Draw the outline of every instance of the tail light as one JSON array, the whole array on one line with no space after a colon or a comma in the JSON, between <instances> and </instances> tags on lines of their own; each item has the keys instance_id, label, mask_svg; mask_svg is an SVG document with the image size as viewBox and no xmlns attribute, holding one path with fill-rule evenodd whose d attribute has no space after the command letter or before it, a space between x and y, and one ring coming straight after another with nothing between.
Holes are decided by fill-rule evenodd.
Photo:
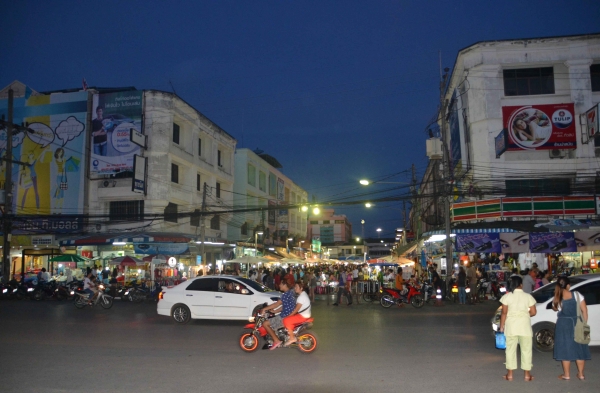
<instances>
[{"instance_id":1,"label":"tail light","mask_svg":"<svg viewBox=\"0 0 600 393\"><path fill-rule=\"evenodd\" d=\"M161 300L164 298L164 292L161 291L158 296L158 299Z\"/></svg>"}]
</instances>

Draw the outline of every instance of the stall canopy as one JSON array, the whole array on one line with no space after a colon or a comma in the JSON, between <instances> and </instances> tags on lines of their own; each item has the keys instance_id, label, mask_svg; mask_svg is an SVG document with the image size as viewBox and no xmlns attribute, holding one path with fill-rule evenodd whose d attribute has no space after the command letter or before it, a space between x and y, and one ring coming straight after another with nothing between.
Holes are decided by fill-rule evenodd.
<instances>
[{"instance_id":1,"label":"stall canopy","mask_svg":"<svg viewBox=\"0 0 600 393\"><path fill-rule=\"evenodd\" d=\"M111 264L117 264L121 266L137 266L138 264L142 264L142 266L145 262L137 258L129 256L122 256L124 257L119 257L115 258L110 261Z\"/></svg>"},{"instance_id":2,"label":"stall canopy","mask_svg":"<svg viewBox=\"0 0 600 393\"><path fill-rule=\"evenodd\" d=\"M52 258L47 261L52 262L64 262L62 263L71 262L88 262L89 260L90 259L74 254L64 254Z\"/></svg>"},{"instance_id":3,"label":"stall canopy","mask_svg":"<svg viewBox=\"0 0 600 393\"><path fill-rule=\"evenodd\" d=\"M115 242L138 243L188 243L196 240L194 237L178 233L159 232L137 233L121 233L112 233L91 235L68 239L63 239L58 243L62 246L73 246L96 245L106 245Z\"/></svg>"}]
</instances>

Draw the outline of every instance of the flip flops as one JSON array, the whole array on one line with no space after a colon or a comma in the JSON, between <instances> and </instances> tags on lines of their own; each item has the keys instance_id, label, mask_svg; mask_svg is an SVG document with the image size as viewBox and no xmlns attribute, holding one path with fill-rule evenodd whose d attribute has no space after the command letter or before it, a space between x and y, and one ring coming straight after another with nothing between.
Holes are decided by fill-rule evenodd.
<instances>
[{"instance_id":1,"label":"flip flops","mask_svg":"<svg viewBox=\"0 0 600 393\"><path fill-rule=\"evenodd\" d=\"M269 349L269 350L273 350L277 348L282 345L282 342L280 341L272 345Z\"/></svg>"},{"instance_id":2,"label":"flip flops","mask_svg":"<svg viewBox=\"0 0 600 393\"><path fill-rule=\"evenodd\" d=\"M570 380L570 377L565 377L562 373L559 377L558 375L558 379L561 380L566 380L566 381Z\"/></svg>"}]
</instances>

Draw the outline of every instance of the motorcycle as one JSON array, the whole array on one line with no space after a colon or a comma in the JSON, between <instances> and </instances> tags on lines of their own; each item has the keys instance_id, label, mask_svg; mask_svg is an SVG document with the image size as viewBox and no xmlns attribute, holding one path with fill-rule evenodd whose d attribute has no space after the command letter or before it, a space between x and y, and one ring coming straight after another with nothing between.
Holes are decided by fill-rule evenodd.
<instances>
[{"instance_id":1,"label":"motorcycle","mask_svg":"<svg viewBox=\"0 0 600 393\"><path fill-rule=\"evenodd\" d=\"M401 294L398 290L390 288L381 288L380 291L381 296L380 299L380 303L384 308L388 308L395 304L400 306L405 303L410 304L415 308L419 308L423 307L424 303L423 297L420 291L413 286L406 284L407 290L405 294Z\"/></svg>"},{"instance_id":2,"label":"motorcycle","mask_svg":"<svg viewBox=\"0 0 600 393\"><path fill-rule=\"evenodd\" d=\"M431 304L433 304L435 301L434 289L430 282L426 281L421 285L421 295L423 298L424 303Z\"/></svg>"},{"instance_id":3,"label":"motorcycle","mask_svg":"<svg viewBox=\"0 0 600 393\"><path fill-rule=\"evenodd\" d=\"M74 303L77 308L81 309L87 306L93 306L99 304L102 308L107 309L111 308L113 304L113 298L105 292L105 288L103 284L99 284L98 287L98 291L95 297L95 301L88 298L88 294L84 292L84 293L75 292L76 297Z\"/></svg>"},{"instance_id":4,"label":"motorcycle","mask_svg":"<svg viewBox=\"0 0 600 393\"><path fill-rule=\"evenodd\" d=\"M492 279L491 282L491 288L492 300L497 300L499 301L506 293L506 289L504 285L498 283L497 280Z\"/></svg>"},{"instance_id":5,"label":"motorcycle","mask_svg":"<svg viewBox=\"0 0 600 393\"><path fill-rule=\"evenodd\" d=\"M49 282L43 282L39 283L36 289L33 294L33 299L37 301L54 298L55 294L56 284L54 280ZM60 301L61 299L56 298Z\"/></svg>"},{"instance_id":6,"label":"motorcycle","mask_svg":"<svg viewBox=\"0 0 600 393\"><path fill-rule=\"evenodd\" d=\"M264 339L265 345L261 349L267 349L271 347L273 343L272 337L268 334L266 330L262 325L267 318L274 315L268 312L264 314L257 314L250 318L250 322L244 326L244 330L238 340L241 350L247 353L255 352L259 348L260 338ZM294 326L294 334L297 338L297 342L285 347L281 346L277 348L296 348L302 353L309 354L315 351L317 347L317 339L313 332L306 332L312 328L313 317ZM285 342L290 338L286 328L282 328L275 331L280 341Z\"/></svg>"}]
</instances>

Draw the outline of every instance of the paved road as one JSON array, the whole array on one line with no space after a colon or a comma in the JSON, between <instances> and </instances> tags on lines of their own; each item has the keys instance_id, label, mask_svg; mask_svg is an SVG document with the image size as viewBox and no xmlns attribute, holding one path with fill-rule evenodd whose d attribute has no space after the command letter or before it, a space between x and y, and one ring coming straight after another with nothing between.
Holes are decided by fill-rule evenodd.
<instances>
[{"instance_id":1,"label":"paved road","mask_svg":"<svg viewBox=\"0 0 600 393\"><path fill-rule=\"evenodd\" d=\"M491 391L514 392L598 392L600 375L597 371L600 357L600 348L592 348L593 360L587 363L587 381L559 382L556 377L561 373L560 365L548 354L534 353L534 383L525 383L520 378L510 384L502 380L504 352L494 349L489 320L498 303L469 306L447 305L443 307L426 306L419 310L411 307L384 309L375 303L333 307L321 300L313 307L314 329L319 339L319 347L315 353L306 356L295 350L258 351L252 354L243 354L236 344L243 322L196 321L184 326L175 326L168 318L156 316L155 305L116 302L112 309L91 308L79 310L67 302L34 302L0 301L0 391L6 392L279 392L315 393L320 392L482 392Z\"/></svg>"}]
</instances>

